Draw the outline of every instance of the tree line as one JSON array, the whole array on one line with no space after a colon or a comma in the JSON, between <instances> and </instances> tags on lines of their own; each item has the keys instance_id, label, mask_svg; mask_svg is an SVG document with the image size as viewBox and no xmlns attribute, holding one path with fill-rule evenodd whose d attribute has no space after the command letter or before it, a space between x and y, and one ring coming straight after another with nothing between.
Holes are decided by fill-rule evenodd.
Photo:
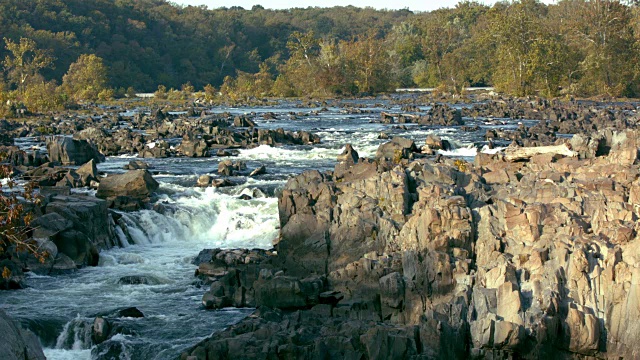
<instances>
[{"instance_id":1,"label":"tree line","mask_svg":"<svg viewBox=\"0 0 640 360\"><path fill-rule=\"evenodd\" d=\"M5 46L0 52L4 67L3 97L38 109L81 101L157 90L159 96L176 93L166 89L201 90L210 98L220 93L227 99L273 96L351 96L391 91L399 87L432 87L458 93L468 86L494 86L500 91L514 95L638 96L640 28L640 12L635 4L604 0L563 0L549 6L534 0L500 2L490 6L464 0L454 7L430 12L392 11L350 7L267 10L258 5L249 10L236 7L210 10L205 7L179 6L163 0L6 0L0 3L0 33L5 39ZM20 51L31 61L30 66L20 65ZM44 94L58 94L57 98L43 99Z\"/></svg>"}]
</instances>

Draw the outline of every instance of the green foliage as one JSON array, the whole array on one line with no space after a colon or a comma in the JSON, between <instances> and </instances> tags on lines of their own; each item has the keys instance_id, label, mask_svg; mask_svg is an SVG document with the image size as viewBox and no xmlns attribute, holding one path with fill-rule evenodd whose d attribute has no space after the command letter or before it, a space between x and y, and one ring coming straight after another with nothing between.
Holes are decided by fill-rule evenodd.
<instances>
[{"instance_id":1,"label":"green foliage","mask_svg":"<svg viewBox=\"0 0 640 360\"><path fill-rule=\"evenodd\" d=\"M113 97L113 90L111 96L107 96L109 92L107 90L107 69L101 58L93 54L82 54L74 63L70 65L68 72L63 76L62 89L68 95L70 99L76 102L101 100L105 98Z\"/></svg>"},{"instance_id":2,"label":"green foliage","mask_svg":"<svg viewBox=\"0 0 640 360\"><path fill-rule=\"evenodd\" d=\"M41 82L30 85L21 96L22 102L30 112L44 112L58 110L62 110L64 107L64 100L57 86L54 81L47 82L41 81Z\"/></svg>"},{"instance_id":3,"label":"green foliage","mask_svg":"<svg viewBox=\"0 0 640 360\"><path fill-rule=\"evenodd\" d=\"M154 97L157 99L162 100L166 100L168 97L167 89L166 86L162 85L159 85L157 89L154 93Z\"/></svg>"},{"instance_id":4,"label":"green foliage","mask_svg":"<svg viewBox=\"0 0 640 360\"><path fill-rule=\"evenodd\" d=\"M215 99L217 95L217 91L214 86L210 85L212 84L207 84L204 88L205 100L211 102Z\"/></svg>"},{"instance_id":5,"label":"green foliage","mask_svg":"<svg viewBox=\"0 0 640 360\"><path fill-rule=\"evenodd\" d=\"M462 1L453 8L445 8L430 12L413 13L407 10L385 11L348 7L268 10L256 5L251 11L235 7L210 10L205 7L184 7L162 0L121 0L115 1L5 0L0 3L0 32L7 37L5 49L0 49L8 86L5 90L18 101L31 85L39 87L51 80L62 81L62 89L73 102L112 98L107 88L119 89L114 95L134 97L133 88L143 91L156 91L157 99L183 100L191 97L193 90L211 86L204 94L206 100L220 99L214 90L218 87L228 100L236 101L269 96L349 96L390 91L397 87L433 87L447 92L462 93L466 86L495 86L501 91L514 95L544 95L550 97L565 94L627 96L637 96L639 91L640 10L632 3L609 0L561 0L550 6L535 0L500 2L491 7L472 1Z\"/></svg>"},{"instance_id":6,"label":"green foliage","mask_svg":"<svg viewBox=\"0 0 640 360\"><path fill-rule=\"evenodd\" d=\"M4 39L5 47L8 53L3 63L10 85L14 85L22 94L30 84L40 82L40 71L53 65L54 58L50 55L50 51L39 49L34 40L26 38L21 38L17 43L5 37Z\"/></svg>"}]
</instances>

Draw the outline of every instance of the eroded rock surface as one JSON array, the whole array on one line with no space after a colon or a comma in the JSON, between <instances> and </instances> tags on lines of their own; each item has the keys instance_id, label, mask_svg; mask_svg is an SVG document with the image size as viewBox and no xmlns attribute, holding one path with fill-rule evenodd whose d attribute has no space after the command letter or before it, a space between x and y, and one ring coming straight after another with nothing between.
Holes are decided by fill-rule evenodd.
<instances>
[{"instance_id":1,"label":"eroded rock surface","mask_svg":"<svg viewBox=\"0 0 640 360\"><path fill-rule=\"evenodd\" d=\"M376 160L357 159L348 148L332 174L309 171L289 180L279 198L281 234L275 253L243 250L214 250L199 256L199 276L211 287L202 300L209 309L231 306L259 307L255 315L199 344L182 355L184 359L228 359L241 351L249 358L351 358L355 359L480 358L635 358L640 356L639 248L638 227L640 196L637 131L602 131L570 142L579 157L570 158L549 153L514 162L506 161L502 155L478 155L475 164L460 164L447 159L439 163L426 159L411 160L411 143L398 139L381 146Z\"/></svg>"}]
</instances>

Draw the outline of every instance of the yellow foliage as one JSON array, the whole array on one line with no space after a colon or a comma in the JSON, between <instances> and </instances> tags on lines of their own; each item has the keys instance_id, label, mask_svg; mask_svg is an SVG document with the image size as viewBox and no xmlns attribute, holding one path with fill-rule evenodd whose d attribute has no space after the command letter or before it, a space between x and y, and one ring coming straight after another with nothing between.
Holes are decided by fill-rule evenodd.
<instances>
[{"instance_id":1,"label":"yellow foliage","mask_svg":"<svg viewBox=\"0 0 640 360\"><path fill-rule=\"evenodd\" d=\"M460 159L458 159L454 161L454 166L461 172L466 172L467 170L467 163L464 161Z\"/></svg>"}]
</instances>

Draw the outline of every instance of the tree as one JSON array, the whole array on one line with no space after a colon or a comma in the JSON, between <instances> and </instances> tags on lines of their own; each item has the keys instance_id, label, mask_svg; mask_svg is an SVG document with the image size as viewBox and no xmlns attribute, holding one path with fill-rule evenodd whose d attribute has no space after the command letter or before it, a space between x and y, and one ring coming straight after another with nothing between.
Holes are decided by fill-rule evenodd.
<instances>
[{"instance_id":1,"label":"tree","mask_svg":"<svg viewBox=\"0 0 640 360\"><path fill-rule=\"evenodd\" d=\"M67 73L63 78L62 88L71 100L78 102L81 101L94 101L98 99L99 95L107 86L107 69L102 59L94 54L83 54L72 64L71 64Z\"/></svg>"},{"instance_id":2,"label":"tree","mask_svg":"<svg viewBox=\"0 0 640 360\"><path fill-rule=\"evenodd\" d=\"M34 205L38 205L41 200L38 196L34 195L33 184L28 184L22 189L18 189L14 181L10 179L13 170L10 165L4 164L0 166L0 178L6 178L10 180L4 186L0 183L0 261L4 258L11 257L10 253L17 254L26 252L34 256L40 261L44 263L50 255L39 248L37 243L33 242L30 238L31 229L30 224L34 217L31 209ZM10 268L3 266L0 269L0 288L7 288L11 286L9 283L13 275ZM7 155L0 153L0 161Z\"/></svg>"},{"instance_id":3,"label":"tree","mask_svg":"<svg viewBox=\"0 0 640 360\"><path fill-rule=\"evenodd\" d=\"M546 6L535 0L522 0L508 5L504 8L495 7L491 10L488 36L490 41L494 43L496 48L496 64L493 75L494 85L502 91L520 96L528 95L537 92L542 92L554 96L560 82L561 69L564 64L562 57L566 53L563 48L561 38L550 32L544 25L544 19L546 15Z\"/></svg>"},{"instance_id":4,"label":"tree","mask_svg":"<svg viewBox=\"0 0 640 360\"><path fill-rule=\"evenodd\" d=\"M47 50L38 49L36 43L32 39L24 38L20 38L20 42L16 43L4 37L5 47L9 52L3 63L9 80L11 84L15 85L20 93L24 93L28 85L36 81L36 78L40 76L40 70L47 68L52 67L54 59Z\"/></svg>"},{"instance_id":5,"label":"tree","mask_svg":"<svg viewBox=\"0 0 640 360\"><path fill-rule=\"evenodd\" d=\"M581 92L586 95L601 94L608 94L613 96L628 95L634 95L638 93L634 78L638 57L637 44L634 38L630 8L617 1L603 0L594 0L590 1L578 0L576 11L569 24L572 45L583 52L584 57L580 64L581 75L579 83Z\"/></svg>"}]
</instances>

